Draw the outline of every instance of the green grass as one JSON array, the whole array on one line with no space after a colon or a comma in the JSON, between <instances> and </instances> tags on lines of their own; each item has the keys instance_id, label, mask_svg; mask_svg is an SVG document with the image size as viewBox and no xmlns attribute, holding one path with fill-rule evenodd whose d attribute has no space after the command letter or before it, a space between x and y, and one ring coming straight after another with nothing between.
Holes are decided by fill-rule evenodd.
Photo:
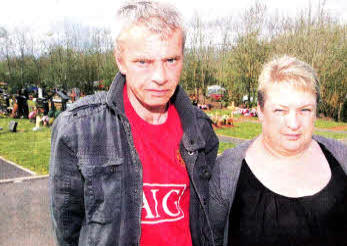
<instances>
[{"instance_id":1,"label":"green grass","mask_svg":"<svg viewBox=\"0 0 347 246\"><path fill-rule=\"evenodd\" d=\"M218 154L219 154L223 153L226 149L233 148L236 146L235 144L231 143L226 143L220 142L219 145Z\"/></svg>"},{"instance_id":2,"label":"green grass","mask_svg":"<svg viewBox=\"0 0 347 246\"><path fill-rule=\"evenodd\" d=\"M261 125L260 123L248 122L234 122L234 127L228 128L221 128L215 129L216 133L222 135L234 137L244 139L251 139L255 137L261 133Z\"/></svg>"},{"instance_id":3,"label":"green grass","mask_svg":"<svg viewBox=\"0 0 347 246\"><path fill-rule=\"evenodd\" d=\"M315 127L318 128L328 129L331 128L338 127L342 126L347 127L347 123L343 122L336 122L331 120L327 120L317 119L315 123Z\"/></svg>"},{"instance_id":4,"label":"green grass","mask_svg":"<svg viewBox=\"0 0 347 246\"><path fill-rule=\"evenodd\" d=\"M210 114L215 114L217 113L219 115L230 114L231 112L231 110L227 109L210 109L212 110L204 111L209 114L212 113Z\"/></svg>"},{"instance_id":5,"label":"green grass","mask_svg":"<svg viewBox=\"0 0 347 246\"><path fill-rule=\"evenodd\" d=\"M10 132L8 128L9 122L14 119L4 118L0 118L0 127L4 128L0 132L0 156L4 157L4 158L14 162L39 174L48 174L48 168L50 152L50 129L42 126L41 130L35 132L31 130L35 125L26 119L16 119L14 120L18 122L17 131L16 133Z\"/></svg>"}]
</instances>

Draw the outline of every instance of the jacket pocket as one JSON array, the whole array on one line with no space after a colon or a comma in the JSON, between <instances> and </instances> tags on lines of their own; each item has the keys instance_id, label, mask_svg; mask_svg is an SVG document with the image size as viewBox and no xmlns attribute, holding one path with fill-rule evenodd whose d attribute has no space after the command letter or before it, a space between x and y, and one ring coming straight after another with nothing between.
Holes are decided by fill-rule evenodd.
<instances>
[{"instance_id":1,"label":"jacket pocket","mask_svg":"<svg viewBox=\"0 0 347 246\"><path fill-rule=\"evenodd\" d=\"M120 211L121 199L121 188L122 166L123 160L117 158L89 157L87 158L81 158L79 162L80 169L85 180L84 185L84 200L87 223L95 223L106 224L112 221Z\"/></svg>"}]
</instances>

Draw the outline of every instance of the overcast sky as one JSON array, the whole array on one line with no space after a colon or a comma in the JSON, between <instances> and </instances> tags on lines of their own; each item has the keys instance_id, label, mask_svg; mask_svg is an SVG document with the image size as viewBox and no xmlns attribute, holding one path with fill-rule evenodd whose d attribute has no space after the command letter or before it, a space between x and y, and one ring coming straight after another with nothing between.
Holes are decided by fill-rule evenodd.
<instances>
[{"instance_id":1,"label":"overcast sky","mask_svg":"<svg viewBox=\"0 0 347 246\"><path fill-rule=\"evenodd\" d=\"M102 27L111 27L112 21L115 15L115 11L122 1L120 0L23 0L2 0L0 14L0 25L10 30L15 27L29 26L37 32L46 33L55 31L51 28L65 22L80 23L84 25ZM228 15L235 16L251 6L257 0L211 0L207 1L199 0L177 0L171 1L183 14L187 20L192 17L195 12L205 18L211 18ZM309 7L310 3L314 10L322 0L263 0L268 9L267 13L271 14L277 11L280 15L287 15L294 16L298 11ZM333 16L339 16L344 23L347 23L347 0L326 0L325 7Z\"/></svg>"}]
</instances>

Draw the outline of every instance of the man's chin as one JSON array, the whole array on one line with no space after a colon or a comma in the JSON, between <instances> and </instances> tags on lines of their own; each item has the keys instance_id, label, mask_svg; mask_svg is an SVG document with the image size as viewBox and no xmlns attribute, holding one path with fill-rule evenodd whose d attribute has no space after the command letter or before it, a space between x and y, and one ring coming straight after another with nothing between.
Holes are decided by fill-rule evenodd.
<instances>
[{"instance_id":1,"label":"man's chin","mask_svg":"<svg viewBox=\"0 0 347 246\"><path fill-rule=\"evenodd\" d=\"M143 104L148 110L153 111L160 111L164 110L165 112L166 108L167 110L168 100L152 100L151 103L145 104Z\"/></svg>"}]
</instances>

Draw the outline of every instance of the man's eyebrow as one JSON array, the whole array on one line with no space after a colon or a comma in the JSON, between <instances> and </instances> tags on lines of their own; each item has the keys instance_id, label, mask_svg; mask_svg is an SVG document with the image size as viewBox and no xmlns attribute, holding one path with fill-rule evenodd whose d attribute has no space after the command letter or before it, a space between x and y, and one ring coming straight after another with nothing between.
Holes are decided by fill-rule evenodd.
<instances>
[{"instance_id":1,"label":"man's eyebrow","mask_svg":"<svg viewBox=\"0 0 347 246\"><path fill-rule=\"evenodd\" d=\"M135 57L131 60L136 61L142 60L149 61L153 59L146 57Z\"/></svg>"}]
</instances>

